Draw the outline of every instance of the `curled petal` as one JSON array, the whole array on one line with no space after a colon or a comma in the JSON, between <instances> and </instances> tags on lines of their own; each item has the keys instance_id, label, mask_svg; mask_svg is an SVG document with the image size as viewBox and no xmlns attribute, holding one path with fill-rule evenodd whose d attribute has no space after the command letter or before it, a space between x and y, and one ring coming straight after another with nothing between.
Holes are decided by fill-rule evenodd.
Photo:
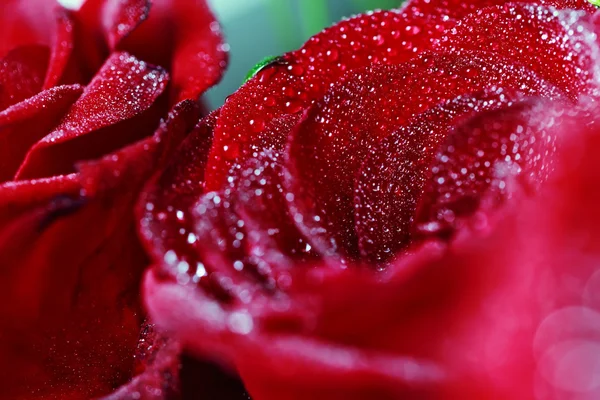
<instances>
[{"instance_id":1,"label":"curled petal","mask_svg":"<svg viewBox=\"0 0 600 400\"><path fill-rule=\"evenodd\" d=\"M36 94L41 90L43 85L49 58L49 48L39 45L33 45L18 48L7 54L0 62L0 110L4 110L8 107Z\"/></svg>"},{"instance_id":2,"label":"curled petal","mask_svg":"<svg viewBox=\"0 0 600 400\"><path fill-rule=\"evenodd\" d=\"M499 109L504 112L523 97L516 93L504 93L500 91L459 97L431 109L413 118L394 133L380 141L372 150L360 168L355 183L354 200L356 227L361 254L376 264L395 256L398 251L408 246L412 239L411 231L416 210L423 194L425 185L431 180L431 168L439 168L438 164L433 165L433 159L440 146L464 120L487 110Z\"/></svg>"},{"instance_id":3,"label":"curled petal","mask_svg":"<svg viewBox=\"0 0 600 400\"><path fill-rule=\"evenodd\" d=\"M287 152L286 167L289 173L286 187L295 198L289 203L294 218L302 232L313 240L317 250L325 254L339 253L353 258L358 256L358 243L354 229L353 195L354 179L363 161L376 144L393 132L412 116L459 95L486 89L518 89L526 93L552 97L558 94L553 88L525 69L514 65L508 60L486 53L474 53L469 55L437 54L421 56L408 63L395 66L376 65L356 72L345 81L332 87L326 96L310 108L291 136Z\"/></svg>"},{"instance_id":4,"label":"curled petal","mask_svg":"<svg viewBox=\"0 0 600 400\"><path fill-rule=\"evenodd\" d=\"M0 57L4 57L9 52L21 46L36 44L50 46L49 39L52 37L54 20L53 12L57 5L54 1L38 0L29 1L13 0L7 0L0 3L0 36L2 40L0 44Z\"/></svg>"},{"instance_id":5,"label":"curled petal","mask_svg":"<svg viewBox=\"0 0 600 400\"><path fill-rule=\"evenodd\" d=\"M14 105L0 113L0 163L0 182L7 181L13 178L30 147L54 129L61 119L84 90L78 85L60 86L45 91L20 103Z\"/></svg>"},{"instance_id":6,"label":"curled petal","mask_svg":"<svg viewBox=\"0 0 600 400\"><path fill-rule=\"evenodd\" d=\"M116 53L110 57L91 83L86 87L83 94L73 106L57 128L35 144L30 150L16 175L19 180L73 172L75 162L101 156L151 134L159 118L151 107L166 87L168 75L162 68L151 66L126 53Z\"/></svg>"},{"instance_id":7,"label":"curled petal","mask_svg":"<svg viewBox=\"0 0 600 400\"><path fill-rule=\"evenodd\" d=\"M151 0L109 0L104 2L102 12L102 24L109 47L113 50L116 48L120 41L133 32L141 23L147 19L152 5Z\"/></svg>"},{"instance_id":8,"label":"curled petal","mask_svg":"<svg viewBox=\"0 0 600 400\"><path fill-rule=\"evenodd\" d=\"M435 47L436 51L451 50L457 53L476 50L491 51L526 66L545 80L565 92L574 100L597 89L598 81L597 60L599 56L596 38L589 20L589 15L583 11L564 10L558 11L550 7L509 3L503 6L484 8L464 18L452 29L447 31Z\"/></svg>"},{"instance_id":9,"label":"curled petal","mask_svg":"<svg viewBox=\"0 0 600 400\"><path fill-rule=\"evenodd\" d=\"M0 331L4 340L1 347L2 396L15 396L35 392L42 396L66 398L90 398L108 393L131 378L133 370L133 356L143 315L139 300L140 275L149 262L137 238L133 209L141 188L183 135L178 130L184 120L193 121L198 118L199 110L195 104L188 102L177 106L170 117L154 135L98 160L79 164L77 174L38 181L23 181L2 186L0 218L4 218L0 231L3 283ZM55 265L61 265L60 275L56 273Z\"/></svg>"},{"instance_id":10,"label":"curled petal","mask_svg":"<svg viewBox=\"0 0 600 400\"><path fill-rule=\"evenodd\" d=\"M314 36L299 49L284 55L265 68L228 98L222 109L219 123L215 131L215 150L211 153L207 174L207 189L218 190L226 183L226 171L243 156L250 146L246 142L250 142L275 119L287 114L298 113L323 96L332 84L348 78L347 73L374 63L389 64L398 64L412 59L418 55L436 47L442 37L463 18L481 8L508 4L508 0L480 0L467 2L454 0L441 1L409 0L398 10L372 12L345 20ZM585 0L545 0L540 2L560 8L584 9L591 14L595 9ZM521 40L512 50L516 54L526 42ZM477 29L496 29L484 24ZM225 152L221 150L225 145L230 149Z\"/></svg>"}]
</instances>

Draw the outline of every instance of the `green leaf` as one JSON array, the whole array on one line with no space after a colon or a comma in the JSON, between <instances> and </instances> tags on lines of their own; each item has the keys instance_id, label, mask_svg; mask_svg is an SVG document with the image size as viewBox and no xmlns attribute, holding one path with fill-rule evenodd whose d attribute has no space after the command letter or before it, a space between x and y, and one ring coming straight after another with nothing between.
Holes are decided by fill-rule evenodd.
<instances>
[{"instance_id":1,"label":"green leaf","mask_svg":"<svg viewBox=\"0 0 600 400\"><path fill-rule=\"evenodd\" d=\"M268 56L263 59L259 62L253 67L252 67L246 75L244 82L245 83L256 75L256 74L269 65L278 61L281 57L279 56Z\"/></svg>"},{"instance_id":2,"label":"green leaf","mask_svg":"<svg viewBox=\"0 0 600 400\"><path fill-rule=\"evenodd\" d=\"M588 0L588 2L595 6L600 7L600 0Z\"/></svg>"}]
</instances>

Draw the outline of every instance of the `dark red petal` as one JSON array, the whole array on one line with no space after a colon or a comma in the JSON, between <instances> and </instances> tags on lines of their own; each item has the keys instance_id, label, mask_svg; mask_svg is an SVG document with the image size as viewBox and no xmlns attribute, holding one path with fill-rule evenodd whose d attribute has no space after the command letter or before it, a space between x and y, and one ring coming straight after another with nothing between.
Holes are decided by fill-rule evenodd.
<instances>
[{"instance_id":1,"label":"dark red petal","mask_svg":"<svg viewBox=\"0 0 600 400\"><path fill-rule=\"evenodd\" d=\"M451 17L462 17L481 9L487 7L506 4L511 2L507 0L477 0L468 2L464 2L459 0L442 0L435 2L427 0L409 0L403 5L402 9L409 9L419 13L427 14L445 15ZM561 9L568 9L583 10L591 14L595 12L596 8L586 0L538 0L532 3L555 7ZM518 1L511 1L514 3L520 2L529 3L529 1Z\"/></svg>"},{"instance_id":2,"label":"dark red petal","mask_svg":"<svg viewBox=\"0 0 600 400\"><path fill-rule=\"evenodd\" d=\"M12 179L30 147L53 130L83 91L79 85L54 87L10 107L0 113L0 183Z\"/></svg>"},{"instance_id":3,"label":"dark red petal","mask_svg":"<svg viewBox=\"0 0 600 400\"><path fill-rule=\"evenodd\" d=\"M0 3L0 36L2 39L0 42L0 57L4 57L9 52L21 46L35 44L50 45L50 39L52 35L54 19L53 16L53 10L57 5L54 1L40 0L30 0L26 1L18 0L5 0Z\"/></svg>"},{"instance_id":4,"label":"dark red petal","mask_svg":"<svg viewBox=\"0 0 600 400\"><path fill-rule=\"evenodd\" d=\"M0 331L2 335L0 376L10 379L1 385L0 393L12 396L34 392L44 396L62 398L89 398L108 393L131 377L134 364L133 355L143 316L139 301L139 278L148 261L137 237L135 217L133 211L140 189L181 139L189 126L193 126L199 115L198 106L192 102L185 102L176 106L169 118L154 135L98 160L79 164L79 176L6 184L1 187L0 216L17 214L7 222L0 225L0 256L3 261L0 315Z\"/></svg>"},{"instance_id":5,"label":"dark red petal","mask_svg":"<svg viewBox=\"0 0 600 400\"><path fill-rule=\"evenodd\" d=\"M130 179L134 181L144 181L149 178L149 171L159 171L170 158L175 149L198 120L200 116L198 105L191 101L184 101L174 106L166 119L162 121L153 136L146 138L108 156L98 161L90 161L78 164L78 169L82 174L82 184L87 194L92 195L98 192L102 193L108 190L123 178L123 173L119 170L124 167L128 168L130 172L134 174ZM90 173L84 173L87 171L94 172L89 180Z\"/></svg>"},{"instance_id":6,"label":"dark red petal","mask_svg":"<svg viewBox=\"0 0 600 400\"><path fill-rule=\"evenodd\" d=\"M177 275L180 282L190 280L202 287L209 293L226 302L246 302L263 292L275 296L277 292L286 289L289 278L289 268L295 263L316 258L310 246L298 231L288 212L284 195L282 169L277 156L272 152L264 152L233 171L228 187L222 191L208 193L200 198L189 213L181 212L180 218L193 222L193 229L182 235L195 250L197 256L183 260L191 266L190 270L180 271ZM199 261L202 265L201 276L194 267ZM179 261L177 268L183 266ZM180 272L189 273L188 277ZM208 282L210 287L204 287Z\"/></svg>"},{"instance_id":7,"label":"dark red petal","mask_svg":"<svg viewBox=\"0 0 600 400\"><path fill-rule=\"evenodd\" d=\"M237 400L250 400L239 378L213 363L195 359L183 352L178 342L156 331L153 325L145 324L136 355L136 359L143 358L145 365L143 370L128 383L101 400L129 400L133 399L154 400L193 400L200 399Z\"/></svg>"},{"instance_id":8,"label":"dark red petal","mask_svg":"<svg viewBox=\"0 0 600 400\"><path fill-rule=\"evenodd\" d=\"M78 174L72 174L30 181L13 181L4 183L0 185L0 191L2 195L0 198L0 225L7 225L9 221L19 217L23 213L49 203L54 199L62 196L71 197L76 197L80 191L81 187Z\"/></svg>"},{"instance_id":9,"label":"dark red petal","mask_svg":"<svg viewBox=\"0 0 600 400\"><path fill-rule=\"evenodd\" d=\"M329 254L338 252L351 257L358 256L358 244L354 229L353 192L355 176L365 158L378 142L393 132L414 115L459 95L486 89L516 89L528 94L553 96L558 93L529 71L495 55L475 52L460 56L447 54L423 55L408 63L395 66L375 65L367 69L357 70L341 84L333 86L323 100L314 104L291 136L287 157L288 180L286 187L294 197L289 204L301 231L310 238L318 252Z\"/></svg>"},{"instance_id":10,"label":"dark red petal","mask_svg":"<svg viewBox=\"0 0 600 400\"><path fill-rule=\"evenodd\" d=\"M144 336L140 339L142 343L152 348L150 354L136 353L136 361L140 356L147 357L144 362L147 364L143 370L129 382L100 400L128 400L137 398L144 400L176 400L181 399L180 387L181 351L181 345L176 341L160 335L156 338Z\"/></svg>"},{"instance_id":11,"label":"dark red petal","mask_svg":"<svg viewBox=\"0 0 600 400\"><path fill-rule=\"evenodd\" d=\"M212 131L218 113L218 109L206 117L190 132L188 136L174 153L163 171L150 181L141 196L139 201L140 233L148 251L158 264L162 263L163 258L168 251L172 250L179 254L189 252L187 242L182 243L178 229L191 230L192 224L178 218L177 211L186 212L202 194L204 190L204 169L209 148L212 142Z\"/></svg>"},{"instance_id":12,"label":"dark red petal","mask_svg":"<svg viewBox=\"0 0 600 400\"><path fill-rule=\"evenodd\" d=\"M219 81L227 64L228 57L227 53L228 47L224 44L220 27L205 2L188 1L175 2L175 25L177 30L172 61L172 68L174 96L179 101L183 99L195 99L205 91ZM201 75L197 71L202 71Z\"/></svg>"},{"instance_id":13,"label":"dark red petal","mask_svg":"<svg viewBox=\"0 0 600 400\"><path fill-rule=\"evenodd\" d=\"M286 197L283 185L283 171L280 158L275 150L263 150L253 159L245 162L234 176L229 185L233 205L242 222L243 220L249 248L245 250L256 259L260 260L273 268L280 270L299 262L315 259L315 253L311 251L311 245L297 229L287 207L288 197ZM281 283L282 279L274 270L273 278Z\"/></svg>"},{"instance_id":14,"label":"dark red petal","mask_svg":"<svg viewBox=\"0 0 600 400\"><path fill-rule=\"evenodd\" d=\"M595 227L600 220L595 204L600 196L596 183L599 177L597 150L600 143L596 123L576 118L560 128L563 142L558 153L557 170L539 193L526 195L519 191L501 210L487 209L485 224L478 218L471 219L449 246L436 249L425 247L394 263L385 274L374 276L351 270L316 283L310 291L319 298L322 306L316 335L364 352L375 349L386 353L425 358L441 364L447 379L429 386L436 398L529 398L534 389L561 399L584 393L593 399L598 392L597 386L589 383L595 375L587 366L596 359L600 332L597 314L598 303L590 303L589 291L597 281L600 250ZM304 397L317 398L331 389L334 393L345 385L332 383L328 374L323 373L319 381L310 381L300 374L281 378L292 399L297 390L308 390ZM257 368L245 374L251 394L254 387L253 376L260 380L262 393L270 393L264 376L260 376L261 369ZM304 359L297 355L287 366L304 365ZM561 117L568 122L571 116L566 113ZM271 338L268 348L276 341ZM374 387L384 388L381 382ZM539 122L549 121L542 117Z\"/></svg>"},{"instance_id":15,"label":"dark red petal","mask_svg":"<svg viewBox=\"0 0 600 400\"><path fill-rule=\"evenodd\" d=\"M119 42L133 31L141 23L147 19L152 5L151 0L108 0L104 2L102 12L102 23L109 47L112 51L118 46Z\"/></svg>"},{"instance_id":16,"label":"dark red petal","mask_svg":"<svg viewBox=\"0 0 600 400\"><path fill-rule=\"evenodd\" d=\"M468 96L462 96L431 109L413 118L394 133L381 141L374 147L359 170L355 184L354 210L356 227L361 255L374 263L379 263L393 257L401 249L407 247L411 238L411 229L417 206L422 196L425 184L430 180L430 171L434 156L441 143L445 142L448 134L462 121L477 113L492 109L501 109L506 113L506 108L521 97L516 93L489 92Z\"/></svg>"},{"instance_id":17,"label":"dark red petal","mask_svg":"<svg viewBox=\"0 0 600 400\"><path fill-rule=\"evenodd\" d=\"M503 6L484 8L462 19L454 28L448 30L435 49L444 51L451 50L456 53L475 50L492 51L526 66L547 81L565 92L573 99L590 92L596 85L595 68L597 64L597 50L596 37L591 26L588 22L589 17L585 12L575 13L571 10L559 11L548 7L510 3Z\"/></svg>"},{"instance_id":18,"label":"dark red petal","mask_svg":"<svg viewBox=\"0 0 600 400\"><path fill-rule=\"evenodd\" d=\"M64 10L60 10L56 12L56 30L47 72L45 77L44 88L47 89L65 81L63 78L66 72L70 72L73 75L77 74L75 66L71 67L72 71L68 71L67 68L72 56L74 44L74 34L75 26L72 15L68 12ZM77 77L73 76L66 79L69 83L77 81Z\"/></svg>"},{"instance_id":19,"label":"dark red petal","mask_svg":"<svg viewBox=\"0 0 600 400\"><path fill-rule=\"evenodd\" d=\"M17 174L17 179L28 179L72 172L77 161L98 157L150 134L161 114L157 115L158 109L152 113L148 112L166 87L168 75L162 68L151 66L126 53L115 53L108 60L57 128L42 139L29 151Z\"/></svg>"},{"instance_id":20,"label":"dark red petal","mask_svg":"<svg viewBox=\"0 0 600 400\"><path fill-rule=\"evenodd\" d=\"M4 381L0 390L4 397L10 398L32 393L63 398L88 398L110 391L114 386L128 378L132 365L131 357L139 326L140 309L138 304L137 287L138 277L145 263L145 255L137 243L133 222L127 203L132 200L122 191L118 201L112 198L81 199L77 197L59 197L45 205L29 210L11 224L2 227L0 252L3 262L1 325L2 337L0 370ZM56 269L60 265L60 274Z\"/></svg>"},{"instance_id":21,"label":"dark red petal","mask_svg":"<svg viewBox=\"0 0 600 400\"><path fill-rule=\"evenodd\" d=\"M516 185L521 186L521 190L536 192L552 171L554 154L556 150L556 131L561 128L561 121L570 107L562 103L551 104L541 101L518 104L507 110L499 110L478 115L455 129L438 150L431 166L429 176L415 214L411 233L414 238L437 236L448 236L459 226L464 218L472 215L482 206L481 202L484 198L494 204L485 204L485 208L499 205L511 197Z\"/></svg>"},{"instance_id":22,"label":"dark red petal","mask_svg":"<svg viewBox=\"0 0 600 400\"><path fill-rule=\"evenodd\" d=\"M304 399L327 400L397 399L405 398L409 399L432 398L438 385L446 380L444 368L431 361L418 358L358 349L298 336L282 337L274 336L255 348L248 349L241 347L237 365L250 393L254 398L270 400L281 399L300 400Z\"/></svg>"},{"instance_id":23,"label":"dark red petal","mask_svg":"<svg viewBox=\"0 0 600 400\"><path fill-rule=\"evenodd\" d=\"M383 11L363 15L341 22L310 39L302 48L287 54L266 68L227 99L215 134L215 146L210 158L207 182L209 190L217 190L226 181L225 173L236 160L249 152L250 144L256 140L273 119L301 111L315 100L321 98L333 83L339 82L345 74L354 69L366 66L376 62L396 64L409 60L422 51L430 48L432 39L441 35L444 29L453 25L455 21L411 12ZM234 146L241 149L222 152L223 146Z\"/></svg>"},{"instance_id":24,"label":"dark red petal","mask_svg":"<svg viewBox=\"0 0 600 400\"><path fill-rule=\"evenodd\" d=\"M250 120L250 124L254 126L255 130L250 137L240 140L233 141L227 145L220 147L215 145L211 149L211 156L222 161L231 159L232 154L238 165L242 165L257 155L267 151L273 151L275 155L281 154L285 147L289 135L292 129L300 120L302 115L298 113L284 115L268 122L266 127L264 120ZM218 165L213 163L213 168L229 168L230 164L226 162L219 162ZM225 179L229 178L227 171L218 173Z\"/></svg>"},{"instance_id":25,"label":"dark red petal","mask_svg":"<svg viewBox=\"0 0 600 400\"><path fill-rule=\"evenodd\" d=\"M227 61L227 53L218 23L211 12L205 0L154 0L147 19L118 45L119 48L125 50L146 61L163 66L172 72L172 101L180 101L186 99L196 99L205 91L220 80ZM141 14L141 1L135 1L135 15Z\"/></svg>"},{"instance_id":26,"label":"dark red petal","mask_svg":"<svg viewBox=\"0 0 600 400\"><path fill-rule=\"evenodd\" d=\"M506 4L508 0L440 1L417 0L408 2L399 10L372 12L343 21L313 37L299 49L284 55L229 97L222 109L220 121L215 133L215 149L211 154L208 170L207 183L209 190L217 190L226 182L225 172L247 149L246 141L252 141L259 131L256 126L266 127L272 119L287 114L292 114L302 110L324 95L331 85L343 79L348 72L375 63L396 64L404 62L433 47L446 29L453 27L457 21L480 8ZM569 8L575 5L592 12L594 8L584 0L562 1L547 1L561 8ZM230 151L223 153L223 146L235 146L240 148L240 152Z\"/></svg>"},{"instance_id":27,"label":"dark red petal","mask_svg":"<svg viewBox=\"0 0 600 400\"><path fill-rule=\"evenodd\" d=\"M49 59L49 49L45 46L37 45L18 47L5 56L0 62L0 110L4 110L10 106L36 94L42 89Z\"/></svg>"}]
</instances>

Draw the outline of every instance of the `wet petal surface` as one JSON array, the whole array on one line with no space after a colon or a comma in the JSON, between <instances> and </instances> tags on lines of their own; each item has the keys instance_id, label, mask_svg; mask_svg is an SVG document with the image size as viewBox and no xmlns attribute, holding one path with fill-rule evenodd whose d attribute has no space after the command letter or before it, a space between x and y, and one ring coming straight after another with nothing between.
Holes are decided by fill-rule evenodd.
<instances>
[{"instance_id":1,"label":"wet petal surface","mask_svg":"<svg viewBox=\"0 0 600 400\"><path fill-rule=\"evenodd\" d=\"M17 174L17 179L26 179L72 172L77 161L95 158L150 134L161 116L154 112L147 112L167 86L168 75L163 69L151 66L126 53L115 53L105 64L103 68L85 90L82 96L73 106L57 128L42 139L32 147ZM144 115L135 121L131 118Z\"/></svg>"},{"instance_id":2,"label":"wet petal surface","mask_svg":"<svg viewBox=\"0 0 600 400\"><path fill-rule=\"evenodd\" d=\"M354 229L353 194L353 180L366 156L378 142L393 132L412 116L459 95L488 88L525 89L525 93L552 96L554 90L536 76L504 59L487 54L471 53L468 57L445 54L426 55L399 66L375 66L357 72L344 83L334 86L323 100L312 106L301 123L291 136L286 163L290 178L286 184L295 199L289 204L301 231L312 239L318 251L328 254L337 252L350 257L358 257L358 244Z\"/></svg>"}]
</instances>

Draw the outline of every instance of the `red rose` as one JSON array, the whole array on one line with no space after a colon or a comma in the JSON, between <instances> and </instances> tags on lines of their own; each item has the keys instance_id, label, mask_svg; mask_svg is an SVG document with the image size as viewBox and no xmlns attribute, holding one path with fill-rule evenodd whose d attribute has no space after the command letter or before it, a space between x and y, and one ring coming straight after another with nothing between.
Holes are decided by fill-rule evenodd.
<instances>
[{"instance_id":1,"label":"red rose","mask_svg":"<svg viewBox=\"0 0 600 400\"><path fill-rule=\"evenodd\" d=\"M399 11L376 12L346 20L310 39L302 48L276 59L236 92L183 142L164 170L147 187L140 203L141 231L155 266L146 276L145 298L151 317L197 356L218 360L238 372L253 399L462 399L597 398L600 393L600 321L598 289L600 208L597 114L599 52L592 6L583 0L510 3L501 0L459 1L412 0Z\"/></svg>"},{"instance_id":2,"label":"red rose","mask_svg":"<svg viewBox=\"0 0 600 400\"><path fill-rule=\"evenodd\" d=\"M0 198L0 398L86 399L103 395L129 380L134 370L134 357L144 317L139 296L140 277L149 260L138 242L133 208L141 188L200 117L199 95L218 80L227 61L219 29L204 1L88 0L79 11L66 11L50 0L6 0L0 7Z\"/></svg>"}]
</instances>

